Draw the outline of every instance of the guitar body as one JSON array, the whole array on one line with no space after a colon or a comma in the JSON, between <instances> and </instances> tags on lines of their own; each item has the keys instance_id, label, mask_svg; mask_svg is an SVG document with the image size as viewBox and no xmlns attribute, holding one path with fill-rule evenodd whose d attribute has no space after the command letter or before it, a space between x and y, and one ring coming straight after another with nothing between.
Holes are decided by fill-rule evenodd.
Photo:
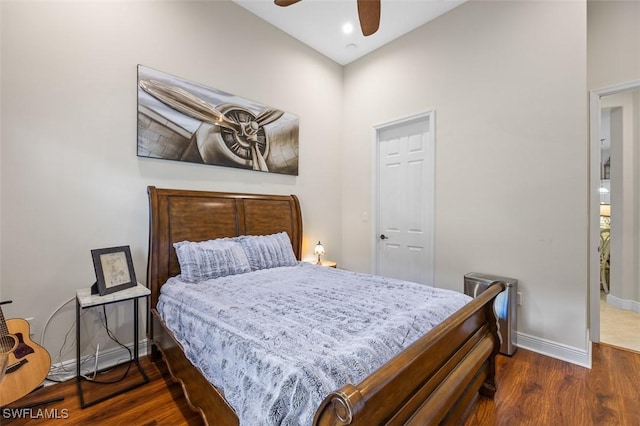
<instances>
[{"instance_id":1,"label":"guitar body","mask_svg":"<svg viewBox=\"0 0 640 426\"><path fill-rule=\"evenodd\" d=\"M0 407L7 405L23 397L35 389L42 383L49 373L51 362L48 352L42 347L33 342L30 338L30 325L25 319L8 319L5 324L10 336L14 336L17 342L9 353L9 359L7 368L0 384Z\"/></svg>"}]
</instances>

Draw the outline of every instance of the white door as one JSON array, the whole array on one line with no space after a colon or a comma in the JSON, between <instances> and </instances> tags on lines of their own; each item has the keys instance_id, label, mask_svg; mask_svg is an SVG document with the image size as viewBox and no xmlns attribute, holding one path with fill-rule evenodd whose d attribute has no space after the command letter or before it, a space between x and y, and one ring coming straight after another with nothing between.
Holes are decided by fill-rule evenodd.
<instances>
[{"instance_id":1,"label":"white door","mask_svg":"<svg viewBox=\"0 0 640 426\"><path fill-rule=\"evenodd\" d=\"M434 112L428 113L376 127L377 159L376 190L376 273L380 275L433 285L434 267L434 221L435 163Z\"/></svg>"}]
</instances>

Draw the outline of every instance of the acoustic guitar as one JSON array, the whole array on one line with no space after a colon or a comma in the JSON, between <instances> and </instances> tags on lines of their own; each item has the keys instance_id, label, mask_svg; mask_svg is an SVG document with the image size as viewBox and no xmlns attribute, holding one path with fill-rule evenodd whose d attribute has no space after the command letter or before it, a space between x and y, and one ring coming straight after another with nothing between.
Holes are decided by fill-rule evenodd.
<instances>
[{"instance_id":1,"label":"acoustic guitar","mask_svg":"<svg viewBox=\"0 0 640 426\"><path fill-rule=\"evenodd\" d=\"M6 321L0 306L0 357L9 357L4 374L0 383L0 407L5 406L23 397L38 387L48 375L51 364L50 355L44 348L33 342L30 338L30 328L27 320L14 318Z\"/></svg>"}]
</instances>

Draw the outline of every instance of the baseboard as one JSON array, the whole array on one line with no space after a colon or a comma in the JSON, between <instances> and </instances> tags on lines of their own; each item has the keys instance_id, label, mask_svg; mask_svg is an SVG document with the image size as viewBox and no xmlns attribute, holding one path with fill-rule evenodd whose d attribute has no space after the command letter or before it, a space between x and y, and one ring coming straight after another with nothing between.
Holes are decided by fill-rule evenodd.
<instances>
[{"instance_id":1,"label":"baseboard","mask_svg":"<svg viewBox=\"0 0 640 426\"><path fill-rule=\"evenodd\" d=\"M121 363L125 360L129 359L129 351L122 347L118 346L99 352L97 369L101 370L115 366L117 364ZM45 381L45 385L50 385L60 381L67 381L76 377L76 358L67 360L52 366L50 370L49 377L55 378L56 382L49 381ZM140 357L147 355L148 339L145 338L137 344ZM93 363L90 365L84 365L81 369L81 374L90 374L93 370ZM133 355L133 344L126 345ZM60 370L70 372L67 374L59 374Z\"/></svg>"},{"instance_id":2,"label":"baseboard","mask_svg":"<svg viewBox=\"0 0 640 426\"><path fill-rule=\"evenodd\" d=\"M640 314L640 302L632 300L624 299L619 298L610 294L607 294L606 299L606 303L619 309L624 310L629 310Z\"/></svg>"},{"instance_id":3,"label":"baseboard","mask_svg":"<svg viewBox=\"0 0 640 426\"><path fill-rule=\"evenodd\" d=\"M590 350L579 349L543 339L522 333L517 333L517 345L518 347L568 362L587 368L591 368L591 355Z\"/></svg>"}]
</instances>

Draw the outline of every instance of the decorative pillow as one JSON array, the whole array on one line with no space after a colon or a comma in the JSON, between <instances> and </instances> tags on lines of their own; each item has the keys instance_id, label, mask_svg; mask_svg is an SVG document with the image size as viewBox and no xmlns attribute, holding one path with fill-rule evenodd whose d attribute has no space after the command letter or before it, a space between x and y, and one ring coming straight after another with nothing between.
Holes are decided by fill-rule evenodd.
<instances>
[{"instance_id":1,"label":"decorative pillow","mask_svg":"<svg viewBox=\"0 0 640 426\"><path fill-rule=\"evenodd\" d=\"M184 282L195 283L224 276L250 272L251 268L250 264L240 243L232 239L224 238L224 239L196 242L182 241L174 244L181 270L181 277Z\"/></svg>"},{"instance_id":2,"label":"decorative pillow","mask_svg":"<svg viewBox=\"0 0 640 426\"><path fill-rule=\"evenodd\" d=\"M243 248L252 270L256 270L284 266L295 266L297 262L288 234L284 231L276 234L261 236L241 236L238 239Z\"/></svg>"}]
</instances>

